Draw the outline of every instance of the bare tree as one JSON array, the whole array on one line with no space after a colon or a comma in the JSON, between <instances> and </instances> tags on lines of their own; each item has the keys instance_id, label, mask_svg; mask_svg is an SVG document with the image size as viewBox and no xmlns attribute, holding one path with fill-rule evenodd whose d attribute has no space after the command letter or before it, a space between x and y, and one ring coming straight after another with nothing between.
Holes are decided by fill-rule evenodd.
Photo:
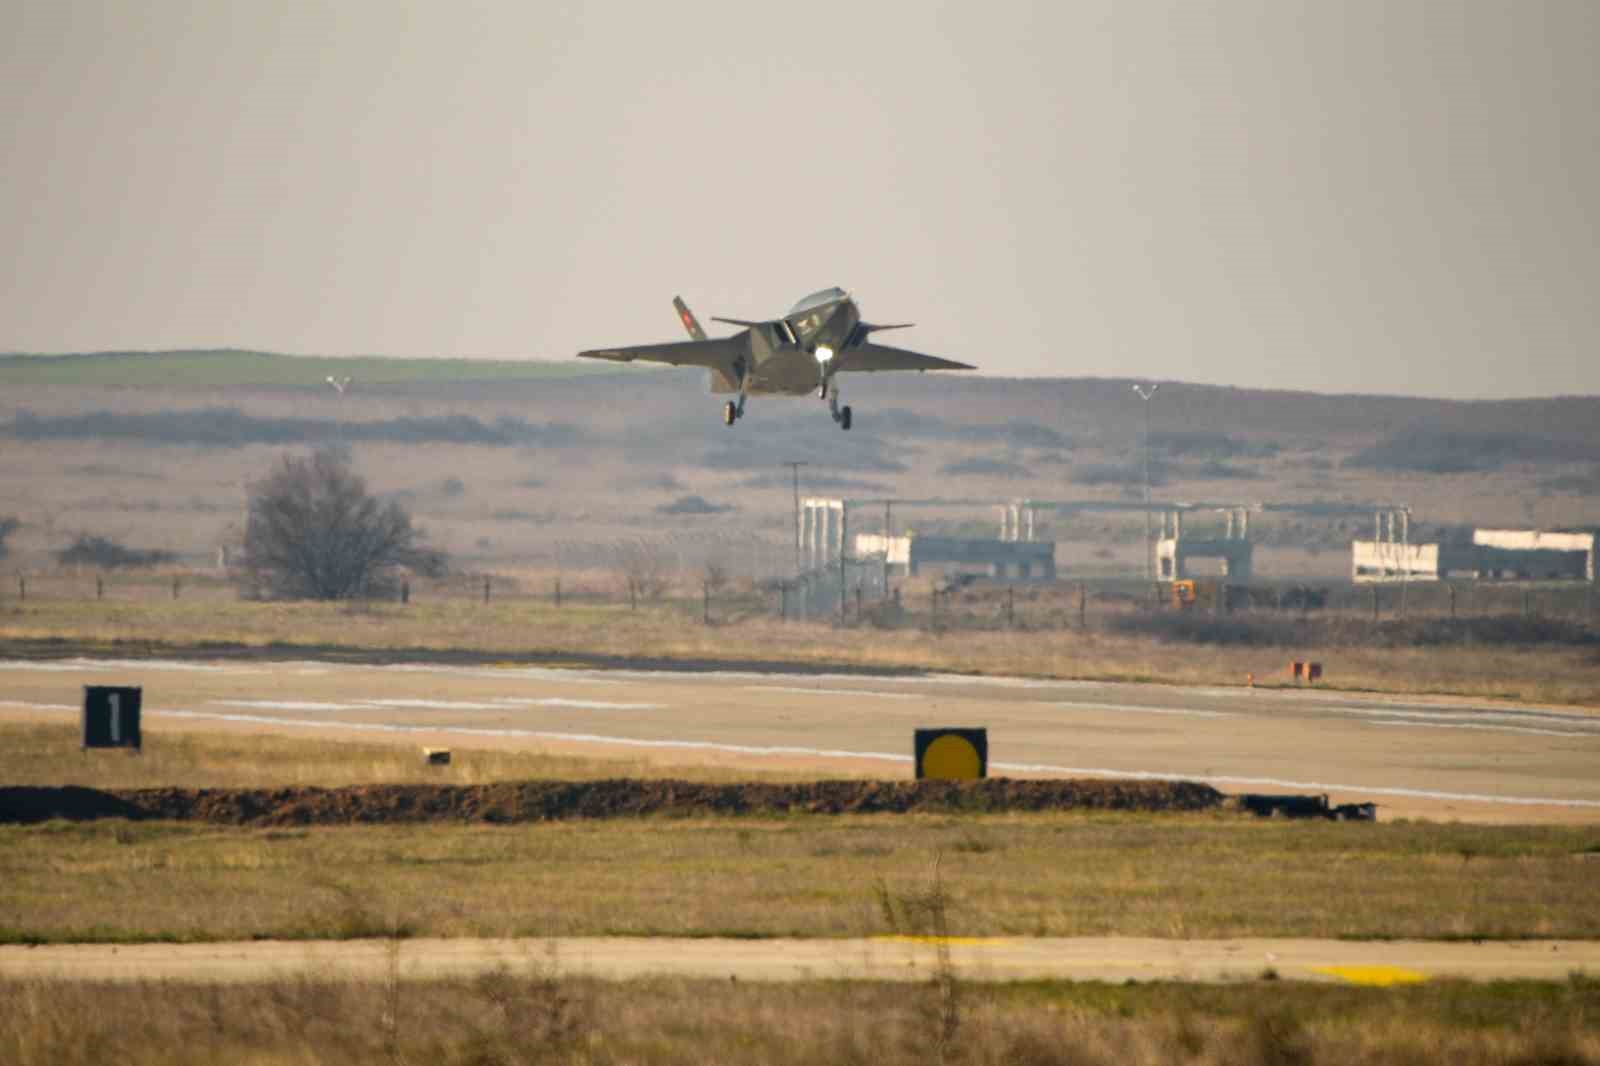
<instances>
[{"instance_id":1,"label":"bare tree","mask_svg":"<svg viewBox=\"0 0 1600 1066\"><path fill-rule=\"evenodd\" d=\"M667 554L658 543L641 539L619 541L613 548L614 566L623 579L629 596L630 605L636 606L639 599L658 600L664 595L670 583Z\"/></svg>"},{"instance_id":2,"label":"bare tree","mask_svg":"<svg viewBox=\"0 0 1600 1066\"><path fill-rule=\"evenodd\" d=\"M702 583L707 593L714 596L727 587L731 580L731 575L728 566L719 559L711 558L705 563L702 573Z\"/></svg>"},{"instance_id":3,"label":"bare tree","mask_svg":"<svg viewBox=\"0 0 1600 1066\"><path fill-rule=\"evenodd\" d=\"M702 572L703 610L703 622L707 625L711 625L711 602L713 597L717 595L729 584L730 576L728 567L714 554L707 559Z\"/></svg>"},{"instance_id":4,"label":"bare tree","mask_svg":"<svg viewBox=\"0 0 1600 1066\"><path fill-rule=\"evenodd\" d=\"M395 587L401 568L432 575L444 571L444 555L423 545L421 533L398 503L377 500L341 454L323 449L308 459L285 455L265 480L251 486L240 573L247 594L266 598L338 600L386 594Z\"/></svg>"}]
</instances>

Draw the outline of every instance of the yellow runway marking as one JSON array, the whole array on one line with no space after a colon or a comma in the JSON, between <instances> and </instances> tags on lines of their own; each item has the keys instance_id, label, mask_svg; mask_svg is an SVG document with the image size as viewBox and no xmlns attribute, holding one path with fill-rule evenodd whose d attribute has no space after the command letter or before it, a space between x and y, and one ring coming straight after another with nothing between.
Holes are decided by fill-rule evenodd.
<instances>
[{"instance_id":1,"label":"yellow runway marking","mask_svg":"<svg viewBox=\"0 0 1600 1066\"><path fill-rule=\"evenodd\" d=\"M1354 984L1384 987L1399 984L1421 983L1428 979L1425 975L1411 970L1389 965L1353 965L1349 966L1315 967L1315 972L1336 976Z\"/></svg>"}]
</instances>

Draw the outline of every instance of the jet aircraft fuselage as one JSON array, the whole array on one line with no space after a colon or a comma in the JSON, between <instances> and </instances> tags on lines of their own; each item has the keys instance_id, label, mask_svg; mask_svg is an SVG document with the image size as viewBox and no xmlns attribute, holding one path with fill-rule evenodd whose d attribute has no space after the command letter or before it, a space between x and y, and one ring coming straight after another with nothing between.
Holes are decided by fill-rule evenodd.
<instances>
[{"instance_id":1,"label":"jet aircraft fuselage","mask_svg":"<svg viewBox=\"0 0 1600 1066\"><path fill-rule=\"evenodd\" d=\"M691 341L583 351L581 357L628 362L639 360L706 367L710 371L711 392L738 394L738 401L725 404L724 421L730 426L743 415L747 396L763 394L802 395L813 391L830 403L830 413L843 430L851 428L851 408L839 404L838 390L832 384L837 373L900 370L974 369L969 365L871 342L870 334L882 330L907 328L905 324L877 325L864 322L853 298L842 288L827 288L803 298L779 318L756 321L716 317L712 320L741 327L741 332L725 338L709 338L682 299L673 301Z\"/></svg>"}]
</instances>

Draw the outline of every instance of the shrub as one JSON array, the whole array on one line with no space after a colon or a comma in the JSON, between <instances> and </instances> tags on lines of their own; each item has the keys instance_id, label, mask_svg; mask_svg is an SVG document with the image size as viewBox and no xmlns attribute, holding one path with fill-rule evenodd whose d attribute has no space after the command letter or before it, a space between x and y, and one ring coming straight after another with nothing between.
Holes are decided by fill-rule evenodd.
<instances>
[{"instance_id":1,"label":"shrub","mask_svg":"<svg viewBox=\"0 0 1600 1066\"><path fill-rule=\"evenodd\" d=\"M173 552L158 549L142 550L129 548L102 537L82 533L68 548L55 554L59 565L66 566L90 566L107 569L158 565L175 561L177 557Z\"/></svg>"},{"instance_id":2,"label":"shrub","mask_svg":"<svg viewBox=\"0 0 1600 1066\"><path fill-rule=\"evenodd\" d=\"M409 515L396 501L378 501L340 455L324 450L307 459L284 456L266 479L252 487L240 575L247 595L278 599L346 599L391 593L401 569L436 575L445 569L444 555L423 545L421 532L413 526Z\"/></svg>"},{"instance_id":3,"label":"shrub","mask_svg":"<svg viewBox=\"0 0 1600 1066\"><path fill-rule=\"evenodd\" d=\"M688 495L680 497L671 503L660 505L655 509L659 513L669 515L708 515L724 513L732 510L732 506L712 503L697 495Z\"/></svg>"}]
</instances>

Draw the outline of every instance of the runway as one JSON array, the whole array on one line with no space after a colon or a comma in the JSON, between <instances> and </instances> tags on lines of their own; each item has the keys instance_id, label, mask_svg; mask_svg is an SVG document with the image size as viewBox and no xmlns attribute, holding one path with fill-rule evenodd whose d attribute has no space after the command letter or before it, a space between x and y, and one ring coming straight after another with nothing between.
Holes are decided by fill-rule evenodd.
<instances>
[{"instance_id":1,"label":"runway","mask_svg":"<svg viewBox=\"0 0 1600 1066\"><path fill-rule=\"evenodd\" d=\"M301 977L370 980L463 977L504 969L516 973L622 979L656 976L774 981L821 980L927 980L939 966L939 944L927 938L763 939L597 937L538 939L434 939L330 941L260 941L190 944L0 946L0 979L245 982ZM1600 971L1600 943L1589 941L1434 942L1289 939L1181 940L1104 937L1096 938L951 938L944 943L952 969L964 980L1205 981L1256 980L1269 972L1283 979L1378 985L1413 983L1436 978L1566 980L1571 973Z\"/></svg>"},{"instance_id":2,"label":"runway","mask_svg":"<svg viewBox=\"0 0 1600 1066\"><path fill-rule=\"evenodd\" d=\"M1483 701L1389 697L1318 690L1216 688L990 677L560 669L524 666L74 659L57 661L0 661L0 720L76 719L84 684L135 684L144 687L146 744L159 744L163 732L194 729L247 729L471 748L535 749L649 761L662 767L703 764L845 776L909 777L913 729L928 726L983 726L989 730L992 776L1178 777L1210 783L1225 791L1328 792L1336 802L1377 801L1381 819L1409 816L1477 821L1600 822L1600 712Z\"/></svg>"}]
</instances>

